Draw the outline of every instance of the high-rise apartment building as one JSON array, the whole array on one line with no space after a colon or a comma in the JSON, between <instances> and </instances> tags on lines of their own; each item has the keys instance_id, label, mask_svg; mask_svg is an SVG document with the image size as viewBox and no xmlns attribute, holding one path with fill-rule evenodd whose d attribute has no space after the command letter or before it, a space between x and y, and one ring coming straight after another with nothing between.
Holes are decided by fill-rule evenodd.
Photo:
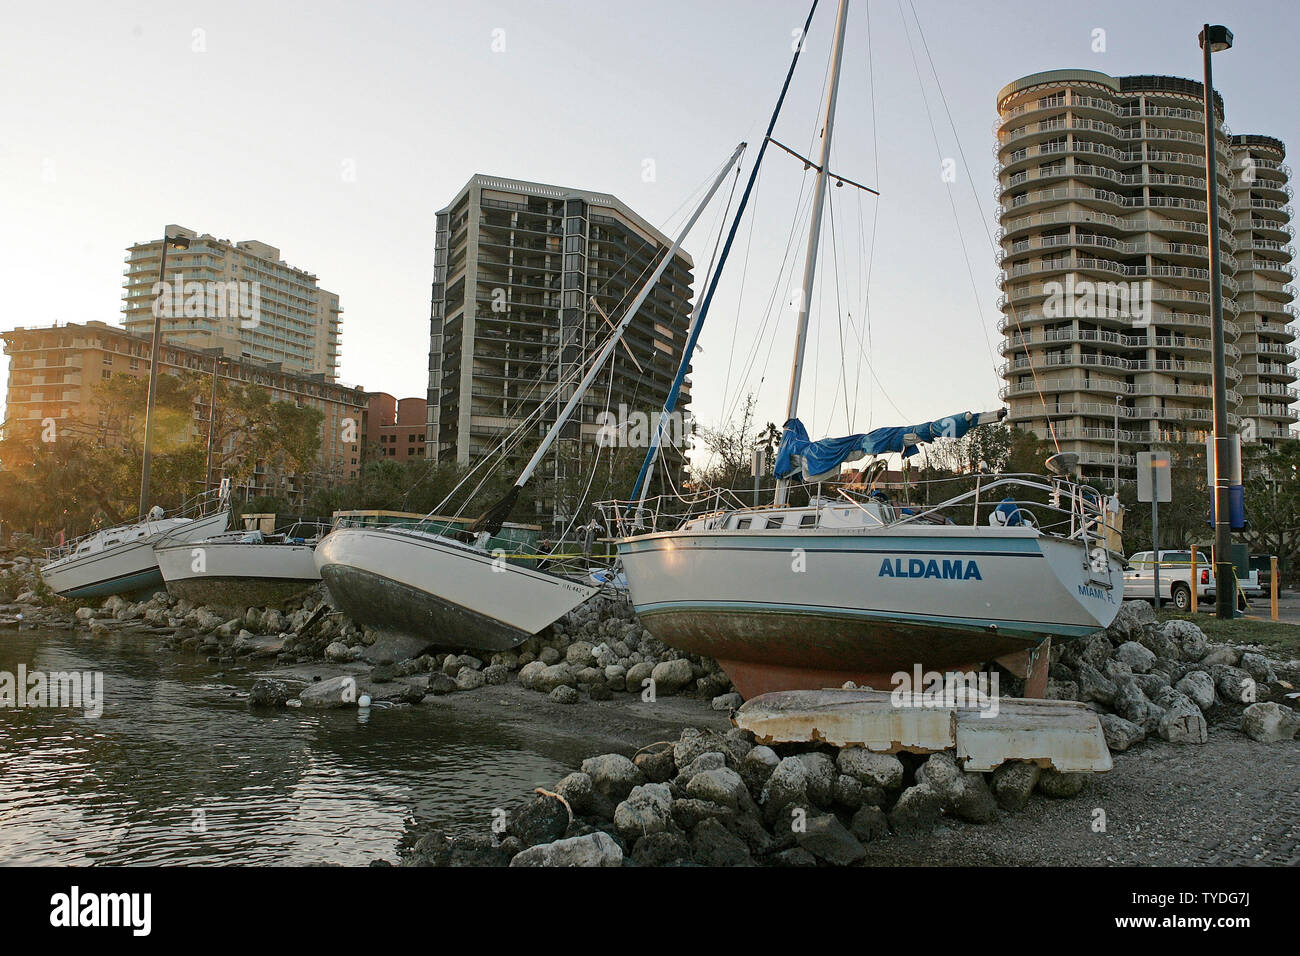
<instances>
[{"instance_id":1,"label":"high-rise apartment building","mask_svg":"<svg viewBox=\"0 0 1300 956\"><path fill-rule=\"evenodd\" d=\"M530 424L503 468L515 467L532 454L600 345L672 241L612 195L476 174L437 216L429 362L427 459L477 463L523 422ZM655 413L661 408L682 357L691 309L692 259L680 252L660 279L607 366L538 473L538 521L560 528L568 521L578 496L567 490L586 479L602 426L601 411ZM672 470L680 481L684 448L669 449ZM683 391L679 411L687 410L690 393Z\"/></svg>"},{"instance_id":2,"label":"high-rise apartment building","mask_svg":"<svg viewBox=\"0 0 1300 956\"><path fill-rule=\"evenodd\" d=\"M168 248L164 289L156 291L163 237L130 246L126 260L122 311L125 328L137 334L152 335L154 307L161 309L164 340L198 349L220 348L225 356L278 366L293 374L323 374L329 382L336 380L339 361L342 313L337 294L318 288L317 276L283 262L278 249L258 241L229 242L177 225L168 225L166 236L188 239L188 248Z\"/></svg>"},{"instance_id":3,"label":"high-rise apartment building","mask_svg":"<svg viewBox=\"0 0 1300 956\"><path fill-rule=\"evenodd\" d=\"M1063 451L1078 452L1086 476L1109 476L1116 462L1131 475L1136 453L1153 444L1201 448L1212 429L1212 364L1202 87L1198 82L1167 76L1113 77L1092 71L1060 70L1026 76L1000 90L997 156L1001 223L1003 395L1009 407L1009 422L1048 438L1049 423ZM1229 420L1245 441L1277 442L1296 421L1294 277L1289 177L1281 141L1262 135L1232 135L1223 124L1223 101L1216 95L1215 181L1218 192Z\"/></svg>"}]
</instances>

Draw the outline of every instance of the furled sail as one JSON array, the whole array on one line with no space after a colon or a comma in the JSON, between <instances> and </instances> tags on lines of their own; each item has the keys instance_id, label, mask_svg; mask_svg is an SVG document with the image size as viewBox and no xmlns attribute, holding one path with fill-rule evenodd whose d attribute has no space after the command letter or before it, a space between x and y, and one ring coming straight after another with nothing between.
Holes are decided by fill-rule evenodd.
<instances>
[{"instance_id":1,"label":"furled sail","mask_svg":"<svg viewBox=\"0 0 1300 956\"><path fill-rule=\"evenodd\" d=\"M837 474L840 464L869 455L898 453L906 458L916 453L918 444L934 441L939 438L960 438L975 426L1000 420L1005 414L1005 410L984 413L962 412L940 419L910 426L888 426L875 429L868 433L811 441L802 422L796 418L786 422L775 462L775 476L779 479L791 478L800 472L806 481L824 480Z\"/></svg>"}]
</instances>

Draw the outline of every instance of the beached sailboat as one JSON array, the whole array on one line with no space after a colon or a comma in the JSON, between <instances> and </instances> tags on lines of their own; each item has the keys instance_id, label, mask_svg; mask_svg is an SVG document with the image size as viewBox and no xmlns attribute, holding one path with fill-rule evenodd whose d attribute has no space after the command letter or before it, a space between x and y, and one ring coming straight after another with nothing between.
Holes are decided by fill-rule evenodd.
<instances>
[{"instance_id":1,"label":"beached sailboat","mask_svg":"<svg viewBox=\"0 0 1300 956\"><path fill-rule=\"evenodd\" d=\"M164 581L154 550L155 545L162 541L187 542L208 537L225 529L229 514L224 492L216 496L216 510L205 515L201 504L215 496L203 496L193 517L184 509L170 516L157 506L141 521L98 531L74 540L48 552L50 559L41 569L43 579L55 593L68 598L87 598L149 591L163 587Z\"/></svg>"},{"instance_id":2,"label":"beached sailboat","mask_svg":"<svg viewBox=\"0 0 1300 956\"><path fill-rule=\"evenodd\" d=\"M880 496L858 496L811 487L808 505L789 505L790 485L798 479L814 483L835 477L841 463L868 455L913 454L920 443L958 436L998 416L964 413L935 421L811 443L797 415L808 327L808 309L799 312L786 421L776 463L777 493L772 505L746 508L728 493L717 492L683 520L681 498L613 502L606 507L636 612L647 629L671 647L716 658L746 698L771 691L833 687L847 681L889 688L890 674L914 670L961 670L1037 648L1046 636L1081 637L1110 624L1123 597L1119 557L1105 548L1101 496L1058 475L1047 479L999 477L931 508L907 513ZM827 178L841 179L828 171L848 4L840 0L822 133L817 174L800 302L811 303ZM710 288L665 410L670 413L713 292ZM715 286L748 197L745 192L713 280ZM985 504L1003 501L981 524L980 497ZM641 471L644 480L658 448L655 441ZM964 515L969 524L955 524L953 515ZM1027 496L1051 503L1030 505Z\"/></svg>"},{"instance_id":3,"label":"beached sailboat","mask_svg":"<svg viewBox=\"0 0 1300 956\"><path fill-rule=\"evenodd\" d=\"M357 622L386 631L425 637L444 634L449 645L486 650L501 650L516 646L588 600L602 588L589 577L580 578L509 562L488 549L490 540L503 526L524 487L577 408L690 231L740 157L744 144L739 144L703 198L596 355L554 423L506 496L487 510L465 533L466 541L417 527L339 527L319 542L313 558L335 604Z\"/></svg>"},{"instance_id":4,"label":"beached sailboat","mask_svg":"<svg viewBox=\"0 0 1300 956\"><path fill-rule=\"evenodd\" d=\"M170 538L161 539L155 546L156 559L170 595L203 605L239 608L276 606L301 594L322 580L312 557L322 526L298 524L283 533L265 534L257 529L227 533L180 542Z\"/></svg>"}]
</instances>

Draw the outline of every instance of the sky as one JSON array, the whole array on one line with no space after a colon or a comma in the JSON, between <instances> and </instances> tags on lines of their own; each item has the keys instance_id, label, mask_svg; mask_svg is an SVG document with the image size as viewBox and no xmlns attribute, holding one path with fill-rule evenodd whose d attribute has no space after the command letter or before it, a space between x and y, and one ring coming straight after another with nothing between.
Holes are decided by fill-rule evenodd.
<instances>
[{"instance_id":1,"label":"sky","mask_svg":"<svg viewBox=\"0 0 1300 956\"><path fill-rule=\"evenodd\" d=\"M345 313L340 380L402 397L425 394L435 215L476 172L611 193L669 232L736 144L747 140L747 174L809 6L802 0L579 0L448 2L57 2L7 4L0 20L0 215L0 329L119 318L124 250L176 223L229 240L262 239L339 295ZM1294 72L1300 10L1294 3L1106 2L1075 4L854 0L851 6L830 168L881 193L835 188L823 232L800 414L815 437L998 407L995 127L997 90L1021 76L1050 68L1201 77L1197 31L1207 17L1233 29L1236 46L1214 58L1230 129L1300 142ZM694 413L698 423L717 427L754 393L760 422L784 419L794 337L794 311L785 305L803 262L810 176L796 159L771 148L694 360ZM821 0L775 137L806 156L816 149L836 2ZM718 233L728 187L685 244L697 263L696 296Z\"/></svg>"}]
</instances>

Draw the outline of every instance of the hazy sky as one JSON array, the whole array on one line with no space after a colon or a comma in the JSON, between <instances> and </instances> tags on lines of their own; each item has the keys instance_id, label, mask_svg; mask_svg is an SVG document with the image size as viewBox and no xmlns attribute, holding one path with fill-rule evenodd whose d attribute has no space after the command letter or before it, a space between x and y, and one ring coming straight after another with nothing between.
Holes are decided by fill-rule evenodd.
<instances>
[{"instance_id":1,"label":"hazy sky","mask_svg":"<svg viewBox=\"0 0 1300 956\"><path fill-rule=\"evenodd\" d=\"M808 5L801 0L625 2L226 2L7 3L0 19L0 267L5 295L0 327L119 319L124 249L175 222L230 240L261 239L339 294L345 311L341 379L401 396L424 395L434 216L475 171L610 192L663 227L742 138L756 150ZM801 415L816 435L997 406L996 266L993 248L995 95L1004 84L1030 72L1059 68L1201 76L1196 34L1207 15L1233 29L1237 46L1214 60L1230 128L1300 142L1294 73L1300 16L1294 3L953 3L916 0L919 34L908 0L853 0L832 167L883 192L878 200L848 188L832 190L838 271L827 250L822 263ZM696 418L714 424L744 391L758 391L761 419L781 421L789 375L792 313L767 301L791 285L779 276L805 175L797 161L772 149L758 191L753 227L744 226L694 365ZM835 12L835 0L822 0L777 137L799 150L813 149ZM720 209L686 245L703 273ZM941 179L943 158L957 161L957 183ZM802 230L790 252L801 269ZM833 247L828 220L822 250Z\"/></svg>"}]
</instances>

